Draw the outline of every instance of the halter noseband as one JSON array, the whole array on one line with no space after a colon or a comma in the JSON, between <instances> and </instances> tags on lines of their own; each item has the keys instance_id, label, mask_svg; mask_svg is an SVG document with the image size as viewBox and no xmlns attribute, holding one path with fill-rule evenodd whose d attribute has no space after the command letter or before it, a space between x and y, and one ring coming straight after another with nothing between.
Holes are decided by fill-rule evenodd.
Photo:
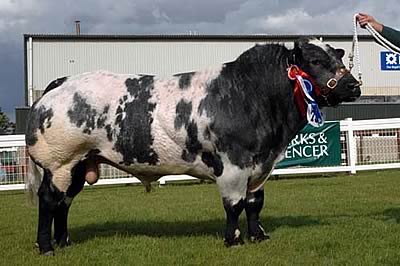
<instances>
[{"instance_id":1,"label":"halter noseband","mask_svg":"<svg viewBox=\"0 0 400 266\"><path fill-rule=\"evenodd\" d=\"M340 79L347 74L351 72L344 67L340 67L336 72L335 76L327 81L326 86L321 89L321 95L327 97L336 87Z\"/></svg>"}]
</instances>

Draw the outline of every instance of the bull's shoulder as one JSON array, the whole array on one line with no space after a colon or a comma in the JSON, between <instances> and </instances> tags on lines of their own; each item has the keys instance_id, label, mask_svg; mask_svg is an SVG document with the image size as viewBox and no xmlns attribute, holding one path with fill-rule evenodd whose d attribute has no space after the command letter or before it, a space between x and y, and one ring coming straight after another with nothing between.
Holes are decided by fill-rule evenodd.
<instances>
[{"instance_id":1,"label":"bull's shoulder","mask_svg":"<svg viewBox=\"0 0 400 266\"><path fill-rule=\"evenodd\" d=\"M191 71L179 73L173 75L171 79L178 79L178 86L181 90L185 90L188 89L193 86L196 87L203 86L220 75L222 67L224 67L222 65L218 65L218 66L211 67L201 70L195 71Z\"/></svg>"}]
</instances>

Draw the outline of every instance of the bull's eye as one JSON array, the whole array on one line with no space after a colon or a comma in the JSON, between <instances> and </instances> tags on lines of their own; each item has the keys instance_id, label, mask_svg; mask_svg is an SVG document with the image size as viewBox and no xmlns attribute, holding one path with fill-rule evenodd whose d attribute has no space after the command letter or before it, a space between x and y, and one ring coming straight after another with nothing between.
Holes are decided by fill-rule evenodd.
<instances>
[{"instance_id":1,"label":"bull's eye","mask_svg":"<svg viewBox=\"0 0 400 266\"><path fill-rule=\"evenodd\" d=\"M318 60L312 60L311 63L312 64L316 66L322 65L320 64L322 63Z\"/></svg>"}]
</instances>

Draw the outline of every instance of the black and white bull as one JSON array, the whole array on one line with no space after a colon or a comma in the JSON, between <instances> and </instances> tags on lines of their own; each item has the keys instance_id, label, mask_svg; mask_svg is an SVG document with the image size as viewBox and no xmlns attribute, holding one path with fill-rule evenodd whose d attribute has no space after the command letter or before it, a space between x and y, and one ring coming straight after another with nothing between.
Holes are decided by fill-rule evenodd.
<instances>
[{"instance_id":1,"label":"black and white bull","mask_svg":"<svg viewBox=\"0 0 400 266\"><path fill-rule=\"evenodd\" d=\"M307 123L307 119L300 111L293 92L293 81L288 78L287 67L294 64L310 75L316 85L324 92L314 96L319 106L335 106L344 101L354 101L360 94L360 89L357 81L345 68L341 59L344 53L342 49L334 49L318 40L309 37L296 41L293 50L278 44L257 45L241 54L236 60L214 69L176 75L167 80L145 75L124 75L101 71L89 73L58 79L50 83L44 94L31 108L26 140L33 167L33 175L29 176L27 183L31 190L38 188L39 204L39 220L37 242L42 254L53 254L51 229L54 220L54 241L61 246L68 245L67 216L72 199L81 191L86 179L91 184L98 180L98 163L106 163L128 172L141 180L146 186L164 175L188 174L199 178L215 180L219 188L226 214L225 245L229 246L243 243L238 224L238 217L244 209L247 216L249 240L260 241L268 238L259 220L259 214L263 206L264 196L263 185L292 138ZM326 85L333 78L337 79L336 87ZM43 177L40 176L37 166L43 169Z\"/></svg>"}]
</instances>

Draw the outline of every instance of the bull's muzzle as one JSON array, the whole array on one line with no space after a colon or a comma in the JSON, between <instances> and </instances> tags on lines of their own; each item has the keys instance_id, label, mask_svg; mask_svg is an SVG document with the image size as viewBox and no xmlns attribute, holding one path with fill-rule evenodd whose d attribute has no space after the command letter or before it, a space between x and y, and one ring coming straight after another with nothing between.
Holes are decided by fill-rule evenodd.
<instances>
[{"instance_id":1,"label":"bull's muzzle","mask_svg":"<svg viewBox=\"0 0 400 266\"><path fill-rule=\"evenodd\" d=\"M355 98L359 98L361 95L361 88L362 82L358 82L358 80L356 83L352 83L348 84L348 87L352 92Z\"/></svg>"},{"instance_id":2,"label":"bull's muzzle","mask_svg":"<svg viewBox=\"0 0 400 266\"><path fill-rule=\"evenodd\" d=\"M350 74L347 80L346 88L349 95L345 101L354 101L358 99L361 95L361 88L362 82L358 81L351 75Z\"/></svg>"}]
</instances>

